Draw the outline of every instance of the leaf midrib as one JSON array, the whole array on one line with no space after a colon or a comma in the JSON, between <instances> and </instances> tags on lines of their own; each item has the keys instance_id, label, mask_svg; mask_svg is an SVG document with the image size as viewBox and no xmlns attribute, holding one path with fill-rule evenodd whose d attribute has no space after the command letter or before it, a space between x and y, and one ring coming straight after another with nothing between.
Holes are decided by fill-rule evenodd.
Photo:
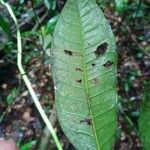
<instances>
[{"instance_id":1,"label":"leaf midrib","mask_svg":"<svg viewBox=\"0 0 150 150\"><path fill-rule=\"evenodd\" d=\"M82 35L84 35L82 29L82 23L80 13L80 9L78 4L78 0L75 1L77 1L78 11L78 17L80 26L80 30L81 38L80 36L81 40L81 47L83 58L83 69L84 67L83 71L84 69L83 73L84 72L83 76L84 74L85 86L86 93L89 109L90 115L92 122L92 127L94 135L96 142L97 150L100 150L100 146L98 141L98 137L97 136L95 127L93 118L93 114L91 109L90 98L90 94L87 79L88 78L87 75L87 69L86 65L85 52L84 36Z\"/></svg>"}]
</instances>

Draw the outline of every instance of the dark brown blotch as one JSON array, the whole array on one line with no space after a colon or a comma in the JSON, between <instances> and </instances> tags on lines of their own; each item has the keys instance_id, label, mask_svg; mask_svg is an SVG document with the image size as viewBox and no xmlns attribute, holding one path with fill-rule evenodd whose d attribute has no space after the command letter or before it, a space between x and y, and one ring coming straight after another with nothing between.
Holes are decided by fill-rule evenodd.
<instances>
[{"instance_id":1,"label":"dark brown blotch","mask_svg":"<svg viewBox=\"0 0 150 150\"><path fill-rule=\"evenodd\" d=\"M95 54L99 56L99 55L103 55L106 51L108 47L108 43L107 42L103 42L100 46L98 46L95 52Z\"/></svg>"},{"instance_id":2,"label":"dark brown blotch","mask_svg":"<svg viewBox=\"0 0 150 150\"><path fill-rule=\"evenodd\" d=\"M80 68L77 68L74 70L82 72L84 71Z\"/></svg>"},{"instance_id":3,"label":"dark brown blotch","mask_svg":"<svg viewBox=\"0 0 150 150\"><path fill-rule=\"evenodd\" d=\"M88 118L84 118L86 119L80 120L80 123L86 123L88 125L92 125L92 119Z\"/></svg>"},{"instance_id":4,"label":"dark brown blotch","mask_svg":"<svg viewBox=\"0 0 150 150\"><path fill-rule=\"evenodd\" d=\"M115 63L108 60L105 64L102 65L107 68L111 67L111 66Z\"/></svg>"},{"instance_id":5,"label":"dark brown blotch","mask_svg":"<svg viewBox=\"0 0 150 150\"><path fill-rule=\"evenodd\" d=\"M77 80L76 81L76 82L81 83L83 82L81 81L83 80L79 79Z\"/></svg>"},{"instance_id":6,"label":"dark brown blotch","mask_svg":"<svg viewBox=\"0 0 150 150\"><path fill-rule=\"evenodd\" d=\"M71 56L73 55L73 52L69 50L64 50L65 53Z\"/></svg>"}]
</instances>

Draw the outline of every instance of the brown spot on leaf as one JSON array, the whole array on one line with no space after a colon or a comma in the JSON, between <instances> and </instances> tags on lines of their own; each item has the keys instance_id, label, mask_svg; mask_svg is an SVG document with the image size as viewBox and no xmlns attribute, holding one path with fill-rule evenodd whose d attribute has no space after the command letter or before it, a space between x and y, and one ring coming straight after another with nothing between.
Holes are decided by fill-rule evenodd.
<instances>
[{"instance_id":1,"label":"brown spot on leaf","mask_svg":"<svg viewBox=\"0 0 150 150\"><path fill-rule=\"evenodd\" d=\"M92 119L88 118L84 118L86 119L80 120L80 123L86 123L88 125L92 125Z\"/></svg>"},{"instance_id":2,"label":"brown spot on leaf","mask_svg":"<svg viewBox=\"0 0 150 150\"><path fill-rule=\"evenodd\" d=\"M108 68L114 64L115 63L108 60L103 66L107 68Z\"/></svg>"},{"instance_id":3,"label":"brown spot on leaf","mask_svg":"<svg viewBox=\"0 0 150 150\"><path fill-rule=\"evenodd\" d=\"M72 56L73 52L69 50L64 50L65 53L71 56Z\"/></svg>"},{"instance_id":4,"label":"brown spot on leaf","mask_svg":"<svg viewBox=\"0 0 150 150\"><path fill-rule=\"evenodd\" d=\"M77 83L82 83L82 80L80 79L75 81L79 82Z\"/></svg>"},{"instance_id":5,"label":"brown spot on leaf","mask_svg":"<svg viewBox=\"0 0 150 150\"><path fill-rule=\"evenodd\" d=\"M104 54L106 52L108 45L108 43L104 42L99 46L98 46L95 52L95 54L99 56L100 55Z\"/></svg>"},{"instance_id":6,"label":"brown spot on leaf","mask_svg":"<svg viewBox=\"0 0 150 150\"><path fill-rule=\"evenodd\" d=\"M93 81L96 86L99 82L99 79L95 78L94 77Z\"/></svg>"},{"instance_id":7,"label":"brown spot on leaf","mask_svg":"<svg viewBox=\"0 0 150 150\"><path fill-rule=\"evenodd\" d=\"M77 68L74 70L82 72L84 71L80 68Z\"/></svg>"}]
</instances>

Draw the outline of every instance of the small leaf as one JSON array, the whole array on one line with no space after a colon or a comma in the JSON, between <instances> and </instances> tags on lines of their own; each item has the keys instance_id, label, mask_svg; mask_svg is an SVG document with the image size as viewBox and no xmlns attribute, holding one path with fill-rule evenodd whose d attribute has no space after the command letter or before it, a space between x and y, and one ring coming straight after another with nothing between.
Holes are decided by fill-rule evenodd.
<instances>
[{"instance_id":1,"label":"small leaf","mask_svg":"<svg viewBox=\"0 0 150 150\"><path fill-rule=\"evenodd\" d=\"M116 10L120 15L124 10L124 0L115 0L115 4Z\"/></svg>"},{"instance_id":2,"label":"small leaf","mask_svg":"<svg viewBox=\"0 0 150 150\"><path fill-rule=\"evenodd\" d=\"M114 143L116 124L116 101L117 97L116 90L116 71L117 61L116 48L113 34L109 25L103 14L94 0L68 0L60 16L57 24L55 30L52 42L52 52L53 62L52 66L55 89L55 95L57 112L60 124L61 124L62 128L69 139L78 150L111 150Z\"/></svg>"},{"instance_id":3,"label":"small leaf","mask_svg":"<svg viewBox=\"0 0 150 150\"><path fill-rule=\"evenodd\" d=\"M44 0L44 3L48 10L49 8L50 10L50 1L48 0Z\"/></svg>"},{"instance_id":4,"label":"small leaf","mask_svg":"<svg viewBox=\"0 0 150 150\"><path fill-rule=\"evenodd\" d=\"M15 97L16 97L18 91L15 87L14 89L12 89L11 93L7 96L6 100L8 105L9 105L13 102Z\"/></svg>"},{"instance_id":5,"label":"small leaf","mask_svg":"<svg viewBox=\"0 0 150 150\"><path fill-rule=\"evenodd\" d=\"M47 8L47 9L51 10L49 9L55 10L56 6L56 1L54 0L44 0L44 3Z\"/></svg>"},{"instance_id":6,"label":"small leaf","mask_svg":"<svg viewBox=\"0 0 150 150\"><path fill-rule=\"evenodd\" d=\"M11 32L10 27L8 23L5 18L2 18L4 17L0 15L0 29L1 27L6 34L7 32L9 39L11 36Z\"/></svg>"},{"instance_id":7,"label":"small leaf","mask_svg":"<svg viewBox=\"0 0 150 150\"><path fill-rule=\"evenodd\" d=\"M28 150L32 148L32 147L36 145L37 142L35 141L31 141L27 143L25 143L25 144L21 146L20 150Z\"/></svg>"},{"instance_id":8,"label":"small leaf","mask_svg":"<svg viewBox=\"0 0 150 150\"><path fill-rule=\"evenodd\" d=\"M48 21L47 26L46 26L48 30L47 31L48 33L52 33L54 31L56 23L57 23L59 16L58 14L57 16L55 16Z\"/></svg>"}]
</instances>

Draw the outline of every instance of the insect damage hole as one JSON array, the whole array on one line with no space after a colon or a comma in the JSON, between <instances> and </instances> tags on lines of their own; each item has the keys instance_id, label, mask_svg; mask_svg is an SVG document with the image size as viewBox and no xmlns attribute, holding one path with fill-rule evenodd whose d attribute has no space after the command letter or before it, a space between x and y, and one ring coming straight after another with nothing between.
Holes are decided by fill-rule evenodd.
<instances>
[{"instance_id":1,"label":"insect damage hole","mask_svg":"<svg viewBox=\"0 0 150 150\"><path fill-rule=\"evenodd\" d=\"M106 51L108 47L108 43L107 42L103 42L100 46L98 46L95 52L95 54L99 56L99 55L103 55Z\"/></svg>"},{"instance_id":2,"label":"insect damage hole","mask_svg":"<svg viewBox=\"0 0 150 150\"><path fill-rule=\"evenodd\" d=\"M107 68L111 67L111 66L115 63L108 60L105 64L102 65Z\"/></svg>"},{"instance_id":3,"label":"insect damage hole","mask_svg":"<svg viewBox=\"0 0 150 150\"><path fill-rule=\"evenodd\" d=\"M88 125L92 125L92 119L88 118L84 118L86 119L80 120L80 123L86 123Z\"/></svg>"},{"instance_id":4,"label":"insect damage hole","mask_svg":"<svg viewBox=\"0 0 150 150\"><path fill-rule=\"evenodd\" d=\"M84 71L80 68L75 68L75 71L79 71L82 72Z\"/></svg>"},{"instance_id":5,"label":"insect damage hole","mask_svg":"<svg viewBox=\"0 0 150 150\"><path fill-rule=\"evenodd\" d=\"M73 52L69 50L64 50L65 53L71 56L72 56Z\"/></svg>"},{"instance_id":6,"label":"insect damage hole","mask_svg":"<svg viewBox=\"0 0 150 150\"><path fill-rule=\"evenodd\" d=\"M82 80L80 79L79 80L75 80L77 81L75 82L82 83Z\"/></svg>"},{"instance_id":7,"label":"insect damage hole","mask_svg":"<svg viewBox=\"0 0 150 150\"><path fill-rule=\"evenodd\" d=\"M96 66L96 64L94 63L92 63L92 67Z\"/></svg>"}]
</instances>

